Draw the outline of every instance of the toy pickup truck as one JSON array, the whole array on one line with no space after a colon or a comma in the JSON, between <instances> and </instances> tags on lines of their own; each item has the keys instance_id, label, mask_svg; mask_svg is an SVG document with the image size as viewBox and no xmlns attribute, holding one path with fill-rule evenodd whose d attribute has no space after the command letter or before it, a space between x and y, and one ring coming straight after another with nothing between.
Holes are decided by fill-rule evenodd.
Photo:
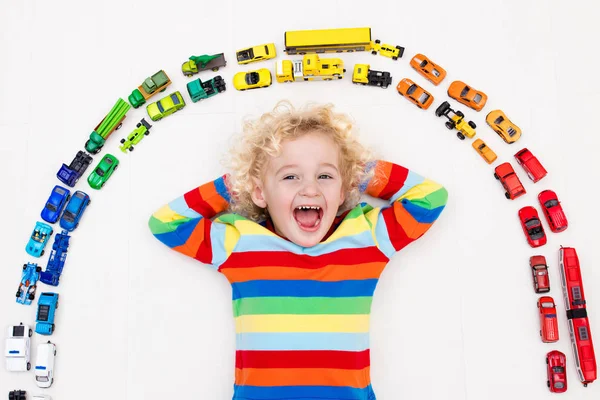
<instances>
[{"instance_id":1,"label":"toy pickup truck","mask_svg":"<svg viewBox=\"0 0 600 400\"><path fill-rule=\"evenodd\" d=\"M182 65L182 72L185 76L189 77L199 72L207 70L218 71L220 67L226 66L226 62L223 52L218 54L212 55L190 56L188 61L184 62Z\"/></svg>"},{"instance_id":2,"label":"toy pickup truck","mask_svg":"<svg viewBox=\"0 0 600 400\"><path fill-rule=\"evenodd\" d=\"M40 296L38 302L38 307L37 311L35 332L44 335L51 335L54 331L55 327L54 322L55 316L55 312L58 307L59 294L50 292L43 292Z\"/></svg>"},{"instance_id":3,"label":"toy pickup truck","mask_svg":"<svg viewBox=\"0 0 600 400\"><path fill-rule=\"evenodd\" d=\"M63 164L57 174L57 178L66 185L70 187L74 187L77 182L86 170L93 160L92 157L83 151L78 151L75 157L69 165Z\"/></svg>"},{"instance_id":4,"label":"toy pickup truck","mask_svg":"<svg viewBox=\"0 0 600 400\"><path fill-rule=\"evenodd\" d=\"M119 129L122 125L122 121L126 118L127 113L131 107L127 102L119 98L117 102L103 120L94 129L85 145L85 150L92 154L98 154L108 138L114 131Z\"/></svg>"},{"instance_id":5,"label":"toy pickup truck","mask_svg":"<svg viewBox=\"0 0 600 400\"><path fill-rule=\"evenodd\" d=\"M146 103L148 99L160 92L164 92L171 83L170 77L162 70L161 70L150 77L146 78L142 84L129 95L128 99L131 105L135 108L137 108Z\"/></svg>"},{"instance_id":6,"label":"toy pickup truck","mask_svg":"<svg viewBox=\"0 0 600 400\"><path fill-rule=\"evenodd\" d=\"M225 82L222 77L219 75L207 81L203 82L199 79L193 81L188 83L187 86L188 93L193 101L194 102L211 97L226 90L226 86Z\"/></svg>"},{"instance_id":7,"label":"toy pickup truck","mask_svg":"<svg viewBox=\"0 0 600 400\"><path fill-rule=\"evenodd\" d=\"M57 234L54 241L48 263L45 271L40 272L40 280L44 283L53 286L58 286L60 277L66 260L70 236L68 235L68 231L64 230L62 232Z\"/></svg>"}]
</instances>

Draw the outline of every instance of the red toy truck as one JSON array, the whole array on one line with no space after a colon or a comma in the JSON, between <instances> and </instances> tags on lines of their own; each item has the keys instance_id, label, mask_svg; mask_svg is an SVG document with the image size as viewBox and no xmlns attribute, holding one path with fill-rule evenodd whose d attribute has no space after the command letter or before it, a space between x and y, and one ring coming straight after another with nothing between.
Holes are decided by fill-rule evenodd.
<instances>
[{"instance_id":1,"label":"red toy truck","mask_svg":"<svg viewBox=\"0 0 600 400\"><path fill-rule=\"evenodd\" d=\"M535 183L537 182L547 175L547 171L545 169L535 156L526 148L524 148L515 154L515 158L522 167L526 172L529 178Z\"/></svg>"},{"instance_id":2,"label":"red toy truck","mask_svg":"<svg viewBox=\"0 0 600 400\"><path fill-rule=\"evenodd\" d=\"M530 257L529 263L532 271L533 279L534 291L537 293L546 293L550 291L550 284L547 265L545 257L542 255L535 255Z\"/></svg>"},{"instance_id":3,"label":"red toy truck","mask_svg":"<svg viewBox=\"0 0 600 400\"><path fill-rule=\"evenodd\" d=\"M540 334L541 338L544 343L551 343L559 340L558 322L557 320L556 307L553 298L549 296L543 296L538 299L537 305L539 310L540 324Z\"/></svg>"},{"instance_id":4,"label":"red toy truck","mask_svg":"<svg viewBox=\"0 0 600 400\"><path fill-rule=\"evenodd\" d=\"M526 191L510 163L506 162L505 163L498 165L495 169L494 177L500 181L506 191L505 194L506 198L513 200L527 193Z\"/></svg>"}]
</instances>

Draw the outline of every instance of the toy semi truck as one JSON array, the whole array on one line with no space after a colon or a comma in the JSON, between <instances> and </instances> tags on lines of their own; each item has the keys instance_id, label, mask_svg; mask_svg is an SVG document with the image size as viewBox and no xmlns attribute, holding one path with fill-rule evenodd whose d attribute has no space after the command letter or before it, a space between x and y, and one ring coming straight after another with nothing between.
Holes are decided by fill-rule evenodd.
<instances>
[{"instance_id":1,"label":"toy semi truck","mask_svg":"<svg viewBox=\"0 0 600 400\"><path fill-rule=\"evenodd\" d=\"M325 80L342 79L345 71L343 61L338 58L320 59L317 54L304 55L303 60L281 60L276 63L276 80L281 83L285 82L302 81Z\"/></svg>"},{"instance_id":2,"label":"toy semi truck","mask_svg":"<svg viewBox=\"0 0 600 400\"><path fill-rule=\"evenodd\" d=\"M187 89L190 96L193 102L197 102L197 101L211 97L226 90L226 86L225 82L222 77L219 75L207 81L203 82L199 79L192 81L187 84Z\"/></svg>"},{"instance_id":3,"label":"toy semi truck","mask_svg":"<svg viewBox=\"0 0 600 400\"><path fill-rule=\"evenodd\" d=\"M381 71L370 70L370 65L366 64L356 64L353 71L352 82L358 84L376 86L386 88L391 84L392 78L389 72Z\"/></svg>"},{"instance_id":4,"label":"toy semi truck","mask_svg":"<svg viewBox=\"0 0 600 400\"><path fill-rule=\"evenodd\" d=\"M78 151L75 157L72 161L68 166L63 163L62 166L57 174L57 178L64 183L70 187L74 187L76 183L91 163L93 159L86 152L82 151Z\"/></svg>"},{"instance_id":5,"label":"toy semi truck","mask_svg":"<svg viewBox=\"0 0 600 400\"><path fill-rule=\"evenodd\" d=\"M218 54L212 55L190 56L188 61L184 62L182 65L182 71L184 75L189 77L199 72L207 70L218 71L220 67L226 66L226 62L223 52Z\"/></svg>"},{"instance_id":6,"label":"toy semi truck","mask_svg":"<svg viewBox=\"0 0 600 400\"><path fill-rule=\"evenodd\" d=\"M131 105L135 108L137 108L144 104L150 98L159 92L163 92L166 90L167 86L171 84L171 80L162 69L150 77L145 79L143 83L138 88L134 90L128 98Z\"/></svg>"},{"instance_id":7,"label":"toy semi truck","mask_svg":"<svg viewBox=\"0 0 600 400\"><path fill-rule=\"evenodd\" d=\"M85 150L92 154L96 154L99 153L108 137L116 130L117 130L122 126L122 122L126 117L127 113L131 107L127 102L119 98L117 102L103 120L94 129L85 145Z\"/></svg>"},{"instance_id":8,"label":"toy semi truck","mask_svg":"<svg viewBox=\"0 0 600 400\"><path fill-rule=\"evenodd\" d=\"M55 237L48 263L45 271L40 272L40 281L51 286L58 286L60 277L66 260L70 237L67 230L63 230L62 233L58 233Z\"/></svg>"}]
</instances>

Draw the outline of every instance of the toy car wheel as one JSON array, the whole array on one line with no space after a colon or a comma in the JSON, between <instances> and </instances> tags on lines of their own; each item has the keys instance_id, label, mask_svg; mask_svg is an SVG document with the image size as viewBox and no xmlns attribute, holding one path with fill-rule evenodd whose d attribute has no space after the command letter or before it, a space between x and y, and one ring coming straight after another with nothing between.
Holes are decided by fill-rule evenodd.
<instances>
[{"instance_id":1,"label":"toy car wheel","mask_svg":"<svg viewBox=\"0 0 600 400\"><path fill-rule=\"evenodd\" d=\"M91 199L87 201L87 205L91 204Z\"/></svg>"},{"instance_id":2,"label":"toy car wheel","mask_svg":"<svg viewBox=\"0 0 600 400\"><path fill-rule=\"evenodd\" d=\"M376 44L380 44L381 41L378 39L376 40L375 41Z\"/></svg>"},{"instance_id":3,"label":"toy car wheel","mask_svg":"<svg viewBox=\"0 0 600 400\"><path fill-rule=\"evenodd\" d=\"M403 48L400 46L396 46L396 49L400 50Z\"/></svg>"},{"instance_id":4,"label":"toy car wheel","mask_svg":"<svg viewBox=\"0 0 600 400\"><path fill-rule=\"evenodd\" d=\"M137 123L136 126L138 128L142 125L139 123Z\"/></svg>"},{"instance_id":5,"label":"toy car wheel","mask_svg":"<svg viewBox=\"0 0 600 400\"><path fill-rule=\"evenodd\" d=\"M74 228L75 230L78 226L78 223L77 223Z\"/></svg>"},{"instance_id":6,"label":"toy car wheel","mask_svg":"<svg viewBox=\"0 0 600 400\"><path fill-rule=\"evenodd\" d=\"M546 360L546 364L549 364L549 361L547 357Z\"/></svg>"},{"instance_id":7,"label":"toy car wheel","mask_svg":"<svg viewBox=\"0 0 600 400\"><path fill-rule=\"evenodd\" d=\"M447 121L445 124L445 126L448 128L446 129L452 130L455 126L455 124L451 121Z\"/></svg>"},{"instance_id":8,"label":"toy car wheel","mask_svg":"<svg viewBox=\"0 0 600 400\"><path fill-rule=\"evenodd\" d=\"M20 293L22 292L18 291L17 290L16 295L17 298L20 297Z\"/></svg>"},{"instance_id":9,"label":"toy car wheel","mask_svg":"<svg viewBox=\"0 0 600 400\"><path fill-rule=\"evenodd\" d=\"M121 144L125 143L125 139L121 139L120 142Z\"/></svg>"},{"instance_id":10,"label":"toy car wheel","mask_svg":"<svg viewBox=\"0 0 600 400\"><path fill-rule=\"evenodd\" d=\"M26 270L27 266L27 264L24 264L22 269L25 270Z\"/></svg>"},{"instance_id":11,"label":"toy car wheel","mask_svg":"<svg viewBox=\"0 0 600 400\"><path fill-rule=\"evenodd\" d=\"M55 348L54 353L55 356L57 353Z\"/></svg>"},{"instance_id":12,"label":"toy car wheel","mask_svg":"<svg viewBox=\"0 0 600 400\"><path fill-rule=\"evenodd\" d=\"M50 333L53 333L55 329L55 324L52 324L50 329Z\"/></svg>"},{"instance_id":13,"label":"toy car wheel","mask_svg":"<svg viewBox=\"0 0 600 400\"><path fill-rule=\"evenodd\" d=\"M376 55L377 55L377 51L374 51L374 49L371 53L371 54Z\"/></svg>"},{"instance_id":14,"label":"toy car wheel","mask_svg":"<svg viewBox=\"0 0 600 400\"><path fill-rule=\"evenodd\" d=\"M464 114L460 111L456 111L456 115L462 118L464 118Z\"/></svg>"},{"instance_id":15,"label":"toy car wheel","mask_svg":"<svg viewBox=\"0 0 600 400\"><path fill-rule=\"evenodd\" d=\"M32 337L32 333L33 333L32 329L30 327L28 334L29 337Z\"/></svg>"},{"instance_id":16,"label":"toy car wheel","mask_svg":"<svg viewBox=\"0 0 600 400\"><path fill-rule=\"evenodd\" d=\"M123 123L122 122L114 129L117 130L118 130L122 127Z\"/></svg>"},{"instance_id":17,"label":"toy car wheel","mask_svg":"<svg viewBox=\"0 0 600 400\"><path fill-rule=\"evenodd\" d=\"M37 267L36 268L36 272L41 272L42 268L39 266Z\"/></svg>"},{"instance_id":18,"label":"toy car wheel","mask_svg":"<svg viewBox=\"0 0 600 400\"><path fill-rule=\"evenodd\" d=\"M104 183L103 181L100 187L101 188L105 185L105 181Z\"/></svg>"},{"instance_id":19,"label":"toy car wheel","mask_svg":"<svg viewBox=\"0 0 600 400\"><path fill-rule=\"evenodd\" d=\"M473 121L469 121L468 124L471 128L476 129L476 125Z\"/></svg>"},{"instance_id":20,"label":"toy car wheel","mask_svg":"<svg viewBox=\"0 0 600 400\"><path fill-rule=\"evenodd\" d=\"M550 389L550 382L551 381L547 380L547 385Z\"/></svg>"},{"instance_id":21,"label":"toy car wheel","mask_svg":"<svg viewBox=\"0 0 600 400\"><path fill-rule=\"evenodd\" d=\"M45 252L45 250L42 250L40 254L40 256L43 256Z\"/></svg>"},{"instance_id":22,"label":"toy car wheel","mask_svg":"<svg viewBox=\"0 0 600 400\"><path fill-rule=\"evenodd\" d=\"M399 58L397 56L393 56L392 58L393 60L397 60Z\"/></svg>"},{"instance_id":23,"label":"toy car wheel","mask_svg":"<svg viewBox=\"0 0 600 400\"><path fill-rule=\"evenodd\" d=\"M499 180L499 176L495 173L494 174L495 179Z\"/></svg>"},{"instance_id":24,"label":"toy car wheel","mask_svg":"<svg viewBox=\"0 0 600 400\"><path fill-rule=\"evenodd\" d=\"M147 136L150 134L150 131L148 130L143 134Z\"/></svg>"},{"instance_id":25,"label":"toy car wheel","mask_svg":"<svg viewBox=\"0 0 600 400\"><path fill-rule=\"evenodd\" d=\"M449 103L446 101L445 101L436 109L435 114L438 117L440 117L445 114L445 113L450 107Z\"/></svg>"},{"instance_id":26,"label":"toy car wheel","mask_svg":"<svg viewBox=\"0 0 600 400\"><path fill-rule=\"evenodd\" d=\"M31 364L29 361L27 364L27 370L29 371L31 368Z\"/></svg>"},{"instance_id":27,"label":"toy car wheel","mask_svg":"<svg viewBox=\"0 0 600 400\"><path fill-rule=\"evenodd\" d=\"M505 197L508 199L510 199L510 196L508 192L505 192ZM541 335L541 329L540 331L540 337Z\"/></svg>"},{"instance_id":28,"label":"toy car wheel","mask_svg":"<svg viewBox=\"0 0 600 400\"><path fill-rule=\"evenodd\" d=\"M33 293L28 295L29 300L34 300L35 296L35 294Z\"/></svg>"},{"instance_id":29,"label":"toy car wheel","mask_svg":"<svg viewBox=\"0 0 600 400\"><path fill-rule=\"evenodd\" d=\"M460 131L459 133L458 131L457 136L460 140L464 140L465 138L464 133L463 135Z\"/></svg>"}]
</instances>

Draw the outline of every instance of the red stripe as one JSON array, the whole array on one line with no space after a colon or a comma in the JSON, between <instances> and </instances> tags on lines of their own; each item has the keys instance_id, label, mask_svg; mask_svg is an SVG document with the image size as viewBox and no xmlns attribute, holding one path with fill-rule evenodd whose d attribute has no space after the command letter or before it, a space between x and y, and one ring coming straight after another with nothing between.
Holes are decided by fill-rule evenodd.
<instances>
[{"instance_id":1,"label":"red stripe","mask_svg":"<svg viewBox=\"0 0 600 400\"><path fill-rule=\"evenodd\" d=\"M409 172L408 169L395 164L393 164L388 183L381 192L378 197L382 199L388 200L403 187Z\"/></svg>"},{"instance_id":2,"label":"red stripe","mask_svg":"<svg viewBox=\"0 0 600 400\"><path fill-rule=\"evenodd\" d=\"M212 263L212 241L210 236L210 232L212 223L209 219L203 218L199 223L203 227L196 226L195 230L196 229L204 229L204 237L196 253L195 258L200 261L204 263Z\"/></svg>"},{"instance_id":3,"label":"red stripe","mask_svg":"<svg viewBox=\"0 0 600 400\"><path fill-rule=\"evenodd\" d=\"M199 188L197 188L184 194L184 198L187 205L192 209L197 212L201 215L206 218L211 218L216 215L215 211L210 204L203 200Z\"/></svg>"},{"instance_id":4,"label":"red stripe","mask_svg":"<svg viewBox=\"0 0 600 400\"><path fill-rule=\"evenodd\" d=\"M360 352L340 351L311 351L260 351L254 350L240 351L236 351L236 368L326 368L349 369L362 369L370 365L370 354L368 349Z\"/></svg>"},{"instance_id":5,"label":"red stripe","mask_svg":"<svg viewBox=\"0 0 600 400\"><path fill-rule=\"evenodd\" d=\"M371 247L348 249L341 249L331 253L315 256L296 254L286 251L257 251L233 252L227 260L220 268L220 270L227 268L244 268L262 266L290 266L298 268L318 269L332 264L339 265L352 265L370 262L388 262L389 260L376 246Z\"/></svg>"},{"instance_id":6,"label":"red stripe","mask_svg":"<svg viewBox=\"0 0 600 400\"><path fill-rule=\"evenodd\" d=\"M409 238L400 223L398 223L394 210L394 206L392 206L383 210L381 213L384 219L390 240L396 251L400 250L414 240Z\"/></svg>"}]
</instances>

